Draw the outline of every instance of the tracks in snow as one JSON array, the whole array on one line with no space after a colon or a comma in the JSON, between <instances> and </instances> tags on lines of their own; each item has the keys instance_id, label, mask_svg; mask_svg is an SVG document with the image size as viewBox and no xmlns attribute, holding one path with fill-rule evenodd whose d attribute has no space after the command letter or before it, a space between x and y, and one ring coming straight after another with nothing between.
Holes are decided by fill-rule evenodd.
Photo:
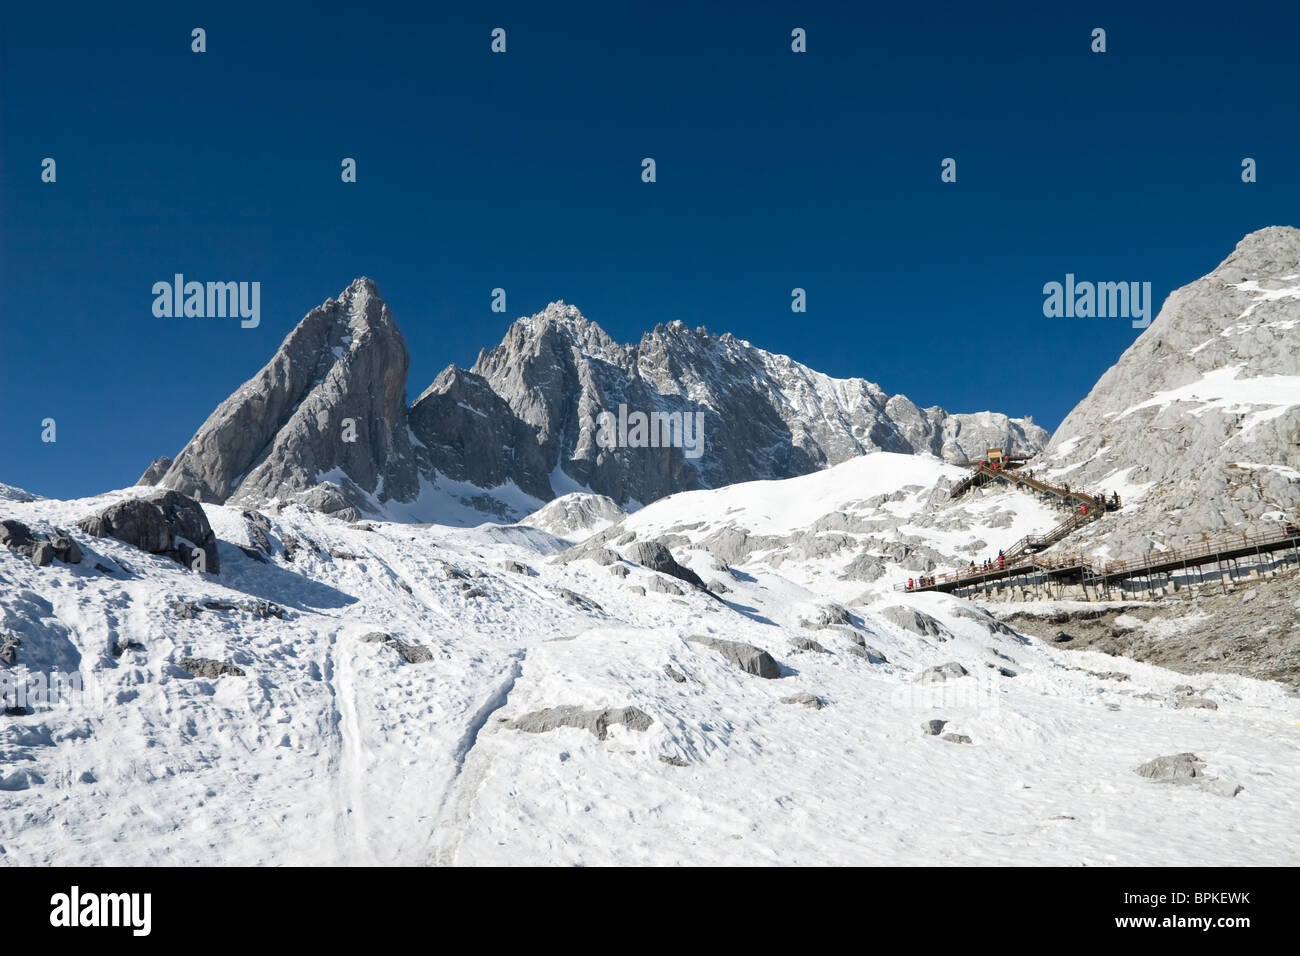
<instances>
[{"instance_id":1,"label":"tracks in snow","mask_svg":"<svg viewBox=\"0 0 1300 956\"><path fill-rule=\"evenodd\" d=\"M455 769L444 796L430 840L429 864L440 866L454 865L463 838L468 827L474 802L491 766L491 758L475 749L480 734L494 714L507 704L508 698L521 674L527 650L516 650L505 677L472 716L454 754Z\"/></svg>"}]
</instances>

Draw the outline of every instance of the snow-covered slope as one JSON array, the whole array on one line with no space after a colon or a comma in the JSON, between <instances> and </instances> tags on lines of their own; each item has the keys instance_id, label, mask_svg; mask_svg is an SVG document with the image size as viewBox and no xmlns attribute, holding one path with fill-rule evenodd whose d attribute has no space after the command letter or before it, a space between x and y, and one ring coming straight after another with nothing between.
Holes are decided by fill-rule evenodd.
<instances>
[{"instance_id":1,"label":"snow-covered slope","mask_svg":"<svg viewBox=\"0 0 1300 956\"><path fill-rule=\"evenodd\" d=\"M537 527L350 524L293 506L265 517L220 505L204 506L218 539L221 573L213 576L75 529L76 520L148 489L135 488L83 501L5 501L3 512L37 531L71 528L83 561L42 566L0 547L1 632L21 639L0 678L75 673L85 689L0 720L0 863L1039 863L1294 864L1300 861L1300 701L1280 686L1220 674L1197 677L1197 697L1213 699L1218 710L1180 708L1185 677L1147 665L1055 648L1011 631L966 602L937 595L879 594L847 609L831 602L838 552L753 550L723 567L697 547L729 520L762 537L842 522L845 535L871 537L875 522L898 521L925 547L959 549L959 538L1013 535L1039 518L1030 500L989 494L928 523L921 503L957 472L933 458L871 455L805 478L672 497L626 518L607 547L624 550L665 528L678 558L726 587L714 595L591 546L586 552ZM1212 777L1245 787L1239 794L1152 782L1133 771L1151 757L1195 751ZM768 652L780 668L772 680L745 671L699 637L740 642ZM958 662L967 675L929 680L926 669ZM955 741L921 731L928 720L944 720ZM201 677L226 663L243 673Z\"/></svg>"},{"instance_id":2,"label":"snow-covered slope","mask_svg":"<svg viewBox=\"0 0 1300 956\"><path fill-rule=\"evenodd\" d=\"M949 490L969 471L928 456L879 452L863 455L826 470L786 480L742 483L723 489L685 492L657 501L590 539L588 546L637 539L661 539L674 549L687 546L708 555L707 561L726 566L755 565L774 570L839 602L891 592L892 586L918 574L952 570L991 558L1025 534L1040 533L1060 522L1062 510L1038 498L992 486L950 501Z\"/></svg>"}]
</instances>

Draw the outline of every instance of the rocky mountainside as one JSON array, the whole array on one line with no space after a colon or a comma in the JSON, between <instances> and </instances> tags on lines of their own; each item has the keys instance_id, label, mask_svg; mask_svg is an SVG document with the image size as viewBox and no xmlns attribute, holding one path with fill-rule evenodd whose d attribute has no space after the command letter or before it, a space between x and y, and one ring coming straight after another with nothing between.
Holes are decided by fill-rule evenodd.
<instances>
[{"instance_id":1,"label":"rocky mountainside","mask_svg":"<svg viewBox=\"0 0 1300 956\"><path fill-rule=\"evenodd\" d=\"M1293 516L1300 505L1300 228L1268 227L1246 236L1220 265L1204 277L1172 293L1153 322L1064 421L1053 436L1045 457L1052 477L1080 488L1118 490L1127 503L1114 521L1099 522L1057 548L1086 547L1110 557L1124 557L1200 540L1204 536Z\"/></svg>"},{"instance_id":2,"label":"rocky mountainside","mask_svg":"<svg viewBox=\"0 0 1300 956\"><path fill-rule=\"evenodd\" d=\"M516 320L499 346L480 355L473 369L520 419L535 429L546 461L556 463L573 482L624 503L650 501L680 490L720 487L742 481L783 478L810 473L870 451L934 454L962 461L998 444L1023 453L1040 449L1048 435L1031 422L996 414L952 415L937 407L921 409L903 395L889 396L879 386L862 379L832 379L784 356L767 352L727 333L712 335L706 328L689 329L680 321L658 326L634 346L618 345L573 305L557 302L533 317ZM693 461L678 448L603 448L598 440L597 417L602 410L616 411L621 405L632 411L702 416L703 454Z\"/></svg>"},{"instance_id":3,"label":"rocky mountainside","mask_svg":"<svg viewBox=\"0 0 1300 956\"><path fill-rule=\"evenodd\" d=\"M996 413L950 414L938 407L922 408L863 379L836 380L733 337L672 323L648 332L636 346L618 344L574 307L560 302L512 324L501 344L481 354L471 370L447 367L409 408L405 407L406 345L373 282L363 278L306 316L265 367L217 408L173 462L160 457L140 479L208 502L257 504L279 498L348 518L364 515L446 520L430 498L454 496L475 519L516 520L546 501L573 491L604 495L621 507L643 504L679 491L808 474L873 450L933 455L960 461L996 444L1018 452L1038 451L1049 436L1030 421ZM673 445L601 429L601 416L667 415L688 426Z\"/></svg>"},{"instance_id":4,"label":"rocky mountainside","mask_svg":"<svg viewBox=\"0 0 1300 956\"><path fill-rule=\"evenodd\" d=\"M342 294L310 312L288 336L267 366L224 401L211 415L157 483L205 502L258 502L277 497L292 497L321 511L336 512L351 506L359 511L376 501L410 500L419 488L406 423L405 384L409 362L404 340L372 281L362 278L352 283ZM147 484L153 465L141 481Z\"/></svg>"}]
</instances>

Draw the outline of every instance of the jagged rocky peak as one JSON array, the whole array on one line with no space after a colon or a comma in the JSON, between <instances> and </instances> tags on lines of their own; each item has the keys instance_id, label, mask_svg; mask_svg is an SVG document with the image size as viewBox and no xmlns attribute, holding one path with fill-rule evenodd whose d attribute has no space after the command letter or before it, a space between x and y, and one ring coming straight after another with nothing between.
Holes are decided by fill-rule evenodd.
<instances>
[{"instance_id":1,"label":"jagged rocky peak","mask_svg":"<svg viewBox=\"0 0 1300 956\"><path fill-rule=\"evenodd\" d=\"M1170 294L1157 317L1071 412L1052 438L1047 457L1059 476L1074 483L1119 490L1130 503L1113 529L1089 529L1094 536L1107 532L1112 552L1125 554L1181 544L1233 528L1254 527L1293 513L1300 504L1300 277L1300 228L1269 227L1247 235L1214 271Z\"/></svg>"},{"instance_id":2,"label":"jagged rocky peak","mask_svg":"<svg viewBox=\"0 0 1300 956\"><path fill-rule=\"evenodd\" d=\"M503 399L517 418L536 429L543 456L577 485L607 495L619 503L646 502L675 491L808 473L873 449L971 458L993 444L1028 453L1040 449L1048 434L1031 423L992 413L953 416L938 408L920 409L903 396L889 396L877 385L862 379L837 380L812 370L788 356L767 352L744 340L674 321L656 326L635 345L619 345L575 307L557 301L538 314L513 322L499 346L481 354L472 371ZM675 448L601 447L595 421L601 411L620 410L690 416L704 429L704 452L688 458Z\"/></svg>"},{"instance_id":3,"label":"jagged rocky peak","mask_svg":"<svg viewBox=\"0 0 1300 956\"><path fill-rule=\"evenodd\" d=\"M404 340L372 279L362 277L351 283L341 294L309 312L287 336L268 364L217 408L167 470L160 484L209 502L297 499L325 511L362 510L372 495L378 500L413 498L418 486L406 429L405 384L409 361Z\"/></svg>"},{"instance_id":4,"label":"jagged rocky peak","mask_svg":"<svg viewBox=\"0 0 1300 956\"><path fill-rule=\"evenodd\" d=\"M309 314L291 331L268 365L218 407L169 467L160 462L141 479L212 502L289 500L344 517L381 513L388 502L413 503L427 486L451 491L462 503L493 518L511 520L562 494L578 491L607 496L618 506L644 504L677 491L806 474L871 450L968 456L992 444L1035 451L1047 437L1031 424L993 413L954 417L937 408L923 409L862 379L836 380L728 334L717 336L677 321L657 326L633 346L617 343L575 306L558 301L511 324L500 344L481 353L471 370L448 366L408 409L404 405L408 360L404 341L373 282L362 278ZM680 424L676 442L620 430L615 436L600 428L600 413L673 417Z\"/></svg>"}]
</instances>

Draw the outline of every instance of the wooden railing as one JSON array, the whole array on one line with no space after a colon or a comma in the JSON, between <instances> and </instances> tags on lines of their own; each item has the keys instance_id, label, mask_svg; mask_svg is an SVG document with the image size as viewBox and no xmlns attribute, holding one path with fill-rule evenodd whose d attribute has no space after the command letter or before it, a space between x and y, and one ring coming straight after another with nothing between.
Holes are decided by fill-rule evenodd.
<instances>
[{"instance_id":1,"label":"wooden railing","mask_svg":"<svg viewBox=\"0 0 1300 956\"><path fill-rule=\"evenodd\" d=\"M1097 562L1080 553L1042 555L1028 554L1006 561L1004 567L967 569L933 576L934 584L909 588L905 582L893 586L894 591L920 590L981 579L1001 579L1039 571L1054 572L1076 569L1093 578L1112 579L1157 569L1171 569L1185 563L1189 565L1204 564L1206 560L1222 553L1255 548L1274 550L1291 544L1300 550L1300 527L1291 524L1253 532L1236 532L1206 539L1189 546L1157 552L1151 552L1139 558Z\"/></svg>"}]
</instances>

